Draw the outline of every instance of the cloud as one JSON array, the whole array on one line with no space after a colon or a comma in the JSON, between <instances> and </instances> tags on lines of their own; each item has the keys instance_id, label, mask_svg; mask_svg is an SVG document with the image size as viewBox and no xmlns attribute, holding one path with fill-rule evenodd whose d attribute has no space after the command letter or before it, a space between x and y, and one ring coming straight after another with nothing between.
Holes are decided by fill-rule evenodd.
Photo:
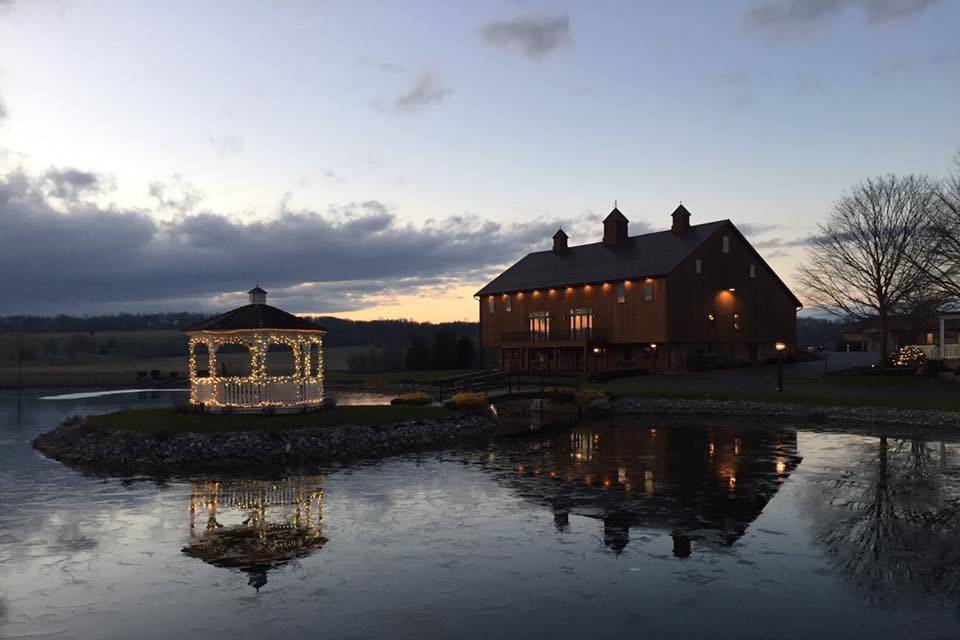
<instances>
[{"instance_id":1,"label":"cloud","mask_svg":"<svg viewBox=\"0 0 960 640\"><path fill-rule=\"evenodd\" d=\"M72 168L59 169L51 168L45 175L48 187L47 192L50 196L64 200L76 200L86 193L95 193L100 191L103 185L100 178L97 174Z\"/></svg>"},{"instance_id":2,"label":"cloud","mask_svg":"<svg viewBox=\"0 0 960 640\"><path fill-rule=\"evenodd\" d=\"M765 0L746 13L745 18L747 25L753 28L777 28L808 27L839 15L850 8L859 8L869 23L882 23L919 13L936 4L940 0Z\"/></svg>"},{"instance_id":3,"label":"cloud","mask_svg":"<svg viewBox=\"0 0 960 640\"><path fill-rule=\"evenodd\" d=\"M203 198L203 193L179 174L174 174L169 181L152 181L149 185L148 192L150 196L156 199L158 207L163 211L184 214L190 213Z\"/></svg>"},{"instance_id":4,"label":"cloud","mask_svg":"<svg viewBox=\"0 0 960 640\"><path fill-rule=\"evenodd\" d=\"M244 142L243 136L227 135L220 136L209 134L206 139L213 145L217 152L218 156L223 157L230 155L237 155L242 151Z\"/></svg>"},{"instance_id":5,"label":"cloud","mask_svg":"<svg viewBox=\"0 0 960 640\"><path fill-rule=\"evenodd\" d=\"M394 106L397 111L412 112L433 104L443 101L453 91L444 85L441 79L436 73L431 71L423 74L409 91L395 98Z\"/></svg>"},{"instance_id":6,"label":"cloud","mask_svg":"<svg viewBox=\"0 0 960 640\"><path fill-rule=\"evenodd\" d=\"M1 97L0 100L0 124L6 119L8 115L8 111L6 106ZM1 4L4 0L0 0Z\"/></svg>"},{"instance_id":7,"label":"cloud","mask_svg":"<svg viewBox=\"0 0 960 640\"><path fill-rule=\"evenodd\" d=\"M569 29L569 20L568 16L544 17L536 17L528 15L505 21L494 21L483 26L480 31L481 37L489 44L510 51L518 52L532 59L542 59L560 47L570 42Z\"/></svg>"},{"instance_id":8,"label":"cloud","mask_svg":"<svg viewBox=\"0 0 960 640\"><path fill-rule=\"evenodd\" d=\"M773 224L753 223L744 223L736 225L744 235L761 235L778 228L778 225Z\"/></svg>"},{"instance_id":9,"label":"cloud","mask_svg":"<svg viewBox=\"0 0 960 640\"><path fill-rule=\"evenodd\" d=\"M386 61L373 58L367 55L364 55L356 60L356 64L363 68L389 74L403 73L404 67L400 65Z\"/></svg>"},{"instance_id":10,"label":"cloud","mask_svg":"<svg viewBox=\"0 0 960 640\"><path fill-rule=\"evenodd\" d=\"M48 179L17 171L0 175L0 272L18 274L8 280L6 294L0 301L0 314L61 312L84 313L183 309L214 310L243 302L243 291L259 281L271 292L271 299L287 307L327 314L366 307L374 300L417 291L420 286L478 285L531 250L546 249L557 226L575 227L577 220L546 216L533 222L498 223L462 213L416 225L399 220L392 209L379 201L370 200L329 207L322 211L283 209L273 218L246 223L232 215L208 211L188 212L172 219L159 219L151 211L75 201L51 202ZM167 201L166 186L160 186L159 203Z\"/></svg>"},{"instance_id":11,"label":"cloud","mask_svg":"<svg viewBox=\"0 0 960 640\"><path fill-rule=\"evenodd\" d=\"M809 244L811 239L810 236L803 236L803 237L783 239L785 238L772 238L751 243L757 249L782 249L805 246Z\"/></svg>"}]
</instances>

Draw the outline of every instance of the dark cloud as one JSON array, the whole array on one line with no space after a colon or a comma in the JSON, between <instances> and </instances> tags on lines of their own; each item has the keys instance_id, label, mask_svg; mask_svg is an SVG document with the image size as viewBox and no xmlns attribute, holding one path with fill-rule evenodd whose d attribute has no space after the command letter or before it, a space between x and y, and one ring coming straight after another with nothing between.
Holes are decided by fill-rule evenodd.
<instances>
[{"instance_id":1,"label":"dark cloud","mask_svg":"<svg viewBox=\"0 0 960 640\"><path fill-rule=\"evenodd\" d=\"M439 75L434 72L427 72L421 76L413 87L407 92L395 98L394 106L397 111L411 112L442 101L453 92L444 85Z\"/></svg>"},{"instance_id":2,"label":"dark cloud","mask_svg":"<svg viewBox=\"0 0 960 640\"><path fill-rule=\"evenodd\" d=\"M95 193L101 190L101 179L97 174L72 168L59 169L52 168L45 173L47 184L47 193L52 197L64 200L75 200L87 193Z\"/></svg>"},{"instance_id":3,"label":"dark cloud","mask_svg":"<svg viewBox=\"0 0 960 640\"><path fill-rule=\"evenodd\" d=\"M148 194L157 201L158 208L164 211L186 214L192 211L203 199L203 193L179 174L174 174L168 181L157 180L150 183L148 189Z\"/></svg>"},{"instance_id":4,"label":"dark cloud","mask_svg":"<svg viewBox=\"0 0 960 640\"><path fill-rule=\"evenodd\" d=\"M878 23L893 20L924 11L940 0L765 0L747 12L745 17L748 25L755 28L807 27L836 16L851 8L858 8L870 23Z\"/></svg>"},{"instance_id":5,"label":"dark cloud","mask_svg":"<svg viewBox=\"0 0 960 640\"><path fill-rule=\"evenodd\" d=\"M66 201L55 207L47 191L47 180L16 172L0 176L0 272L18 275L7 280L5 296L0 301L0 314L65 312L86 313L132 310L211 309L242 301L242 297L217 298L226 292L242 292L258 281L271 291L271 299L295 309L329 313L366 307L371 300L457 283L479 283L532 249L549 247L550 238L558 226L576 227L579 220L562 220L547 216L534 222L502 224L468 215L456 215L415 225L399 220L390 208L374 200L330 208L325 211L283 210L272 219L245 223L225 214L210 212L190 213L162 222L143 210L101 207L86 202Z\"/></svg>"},{"instance_id":6,"label":"dark cloud","mask_svg":"<svg viewBox=\"0 0 960 640\"><path fill-rule=\"evenodd\" d=\"M505 21L497 21L486 24L480 30L481 36L487 43L508 50L517 52L534 59L541 59L560 47L570 42L569 29L569 20L568 16L538 17L528 15Z\"/></svg>"}]
</instances>

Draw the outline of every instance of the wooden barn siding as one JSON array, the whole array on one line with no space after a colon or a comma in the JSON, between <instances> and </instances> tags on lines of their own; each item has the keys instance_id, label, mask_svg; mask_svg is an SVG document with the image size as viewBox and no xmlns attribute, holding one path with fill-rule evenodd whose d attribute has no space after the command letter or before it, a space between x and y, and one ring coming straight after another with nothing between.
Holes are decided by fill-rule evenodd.
<instances>
[{"instance_id":1,"label":"wooden barn siding","mask_svg":"<svg viewBox=\"0 0 960 640\"><path fill-rule=\"evenodd\" d=\"M643 302L643 280L632 281L625 286L626 300L622 303L616 303L616 288L614 284L573 287L572 291L560 289L512 294L512 311L506 312L504 295L496 296L496 312L489 313L487 297L482 297L480 306L481 335L484 346L500 346L503 332L527 332L529 314L538 311L550 311L552 335L559 335L559 330L568 328L570 311L579 308L591 308L594 315L594 330L599 335L603 335L608 343L644 343L665 341L667 333L666 279L654 279L654 301Z\"/></svg>"},{"instance_id":2,"label":"wooden barn siding","mask_svg":"<svg viewBox=\"0 0 960 640\"><path fill-rule=\"evenodd\" d=\"M773 343L780 339L792 345L796 339L796 304L780 284L771 269L757 257L737 232L732 227L724 227L706 241L669 276L670 342L697 343ZM722 250L723 235L730 237L730 253L724 254ZM733 315L738 311L741 315L741 330L734 329ZM749 278L750 265L757 265L757 278ZM696 259L702 260L702 274L695 274ZM716 326L712 327L707 315L712 312L716 315ZM731 293L727 290L732 287L737 290Z\"/></svg>"}]
</instances>

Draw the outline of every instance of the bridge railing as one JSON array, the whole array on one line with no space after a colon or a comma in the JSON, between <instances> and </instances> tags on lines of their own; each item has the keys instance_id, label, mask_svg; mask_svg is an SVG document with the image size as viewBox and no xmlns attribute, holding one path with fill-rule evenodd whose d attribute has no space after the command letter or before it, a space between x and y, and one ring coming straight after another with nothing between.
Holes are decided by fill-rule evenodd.
<instances>
[{"instance_id":1,"label":"bridge railing","mask_svg":"<svg viewBox=\"0 0 960 640\"><path fill-rule=\"evenodd\" d=\"M557 391L573 392L580 390L581 378L578 374L568 374L553 372L534 373L502 372L488 372L438 380L434 391L439 403L459 392L474 392L487 394L492 391L508 396L518 393Z\"/></svg>"}]
</instances>

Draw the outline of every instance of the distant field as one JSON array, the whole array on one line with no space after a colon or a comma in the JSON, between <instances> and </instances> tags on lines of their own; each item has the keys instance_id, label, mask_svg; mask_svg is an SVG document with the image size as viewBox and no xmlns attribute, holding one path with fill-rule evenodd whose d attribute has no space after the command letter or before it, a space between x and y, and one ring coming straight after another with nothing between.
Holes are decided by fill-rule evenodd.
<instances>
[{"instance_id":1,"label":"distant field","mask_svg":"<svg viewBox=\"0 0 960 640\"><path fill-rule=\"evenodd\" d=\"M21 381L26 387L119 387L136 384L138 371L159 371L163 379L176 372L185 383L187 372L186 337L181 331L106 331L93 334L55 333L0 334L0 387L12 387L18 385L16 356L18 345L29 350L29 356L22 361ZM370 346L348 346L344 347L329 347L324 350L325 369L332 374L347 370L347 360L352 353L369 351ZM241 354L232 353L222 357L229 370L242 371L246 370L246 358Z\"/></svg>"}]
</instances>

